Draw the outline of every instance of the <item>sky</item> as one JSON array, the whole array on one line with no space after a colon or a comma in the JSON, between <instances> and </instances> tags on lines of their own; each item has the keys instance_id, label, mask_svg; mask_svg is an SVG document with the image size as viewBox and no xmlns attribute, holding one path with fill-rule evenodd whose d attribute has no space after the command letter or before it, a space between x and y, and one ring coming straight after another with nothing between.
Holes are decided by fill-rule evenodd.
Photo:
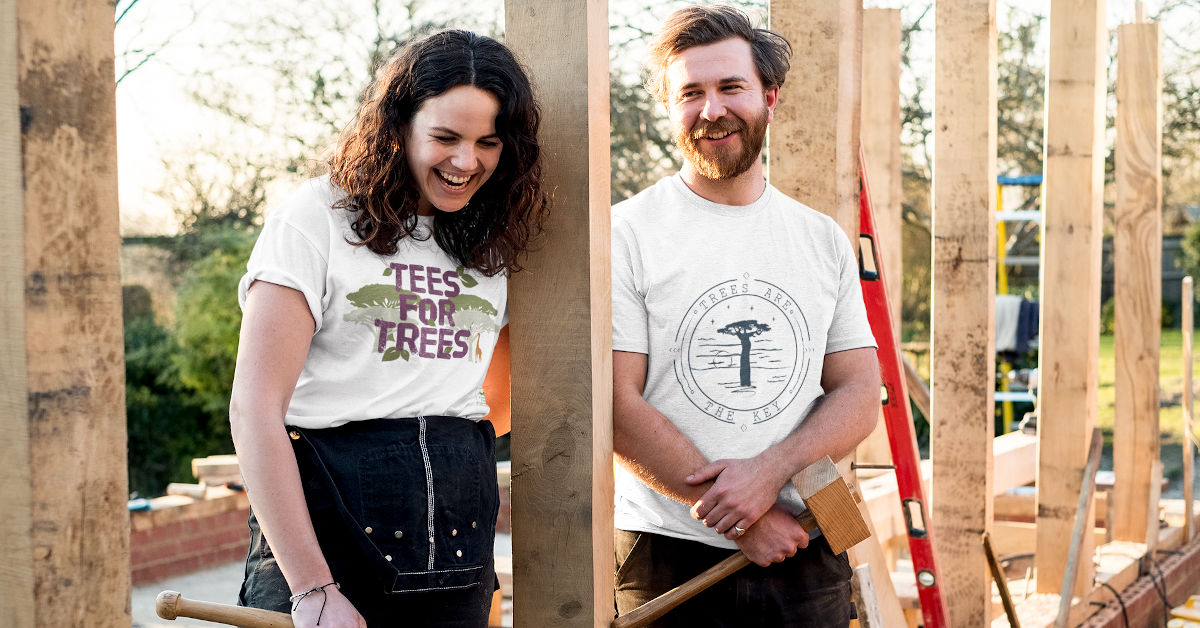
<instances>
[{"instance_id":1,"label":"sky","mask_svg":"<svg viewBox=\"0 0 1200 628\"><path fill-rule=\"evenodd\" d=\"M286 13L286 22L304 31L317 47L302 48L293 40L279 41L279 55L299 65L321 64L324 50L344 52L374 37L371 0L283 2L276 0L139 0L116 28L117 76L153 53L148 59L121 80L116 91L122 235L170 233L176 229L176 218L167 199L184 164L198 160L200 169L216 169L227 158L272 152L289 130L280 118L281 105L253 62L237 57L238 43L268 37L259 26ZM628 40L635 29L652 31L671 10L687 2L641 2L633 0L609 0L612 44ZM264 116L259 122L278 132L247 132L224 115L198 104L196 94L213 97L216 83L234 83L240 87L233 97ZM503 0L473 0L461 19L468 28L485 29L503 21ZM1011 17L1048 12L1048 0L997 0L997 27L1003 30ZM1134 0L1108 0L1108 28L1132 21ZM413 0L416 18L444 17L444 5L439 0ZM627 61L616 60L613 67L635 67L642 51L634 46L625 46ZM901 8L910 3L900 0L864 0L865 8ZM927 51L932 48L932 14L923 41L916 44ZM279 181L272 196L295 184L300 175ZM1159 9L1160 0L1145 2L1148 16ZM917 17L913 9L903 9L905 22ZM343 112L347 122L354 112L348 108ZM338 29L329 25L335 21L343 23ZM119 2L118 12L130 1Z\"/></svg>"}]
</instances>

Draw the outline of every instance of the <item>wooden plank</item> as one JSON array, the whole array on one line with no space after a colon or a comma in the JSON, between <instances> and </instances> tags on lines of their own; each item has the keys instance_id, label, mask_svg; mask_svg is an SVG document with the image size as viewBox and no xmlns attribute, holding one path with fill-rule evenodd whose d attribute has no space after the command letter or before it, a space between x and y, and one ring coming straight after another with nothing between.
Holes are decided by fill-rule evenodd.
<instances>
[{"instance_id":1,"label":"wooden plank","mask_svg":"<svg viewBox=\"0 0 1200 628\"><path fill-rule=\"evenodd\" d=\"M1036 545L1037 530L1035 524L1027 522L1016 522L998 521L993 524L990 536L992 544L998 556L1004 556L1033 553ZM1092 537L1097 547L1104 544L1106 531L1100 527L1092 527Z\"/></svg>"},{"instance_id":2,"label":"wooden plank","mask_svg":"<svg viewBox=\"0 0 1200 628\"><path fill-rule=\"evenodd\" d=\"M877 253L888 277L893 278L888 287L888 297L893 333L898 344L900 340L902 296L902 229L900 155L900 127L901 119L899 90L901 27L900 11L896 9L868 9L863 11L862 109L861 134L874 210ZM888 463L892 460L885 422L881 418L874 431L857 447L857 461L869 463Z\"/></svg>"},{"instance_id":3,"label":"wooden plank","mask_svg":"<svg viewBox=\"0 0 1200 628\"><path fill-rule=\"evenodd\" d=\"M1036 472L1036 438L1019 432L1013 432L995 438L993 442L993 466L994 470L993 495L999 495L1017 486L1022 486L1032 481ZM874 527L873 532L881 544L888 545L895 537L906 534L894 476L890 474L861 482L860 491ZM922 477L927 478L932 474L932 463L926 459L922 464Z\"/></svg>"},{"instance_id":4,"label":"wooden plank","mask_svg":"<svg viewBox=\"0 0 1200 628\"><path fill-rule=\"evenodd\" d=\"M27 411L35 608L34 626L127 626L131 623L123 350L120 287L112 4L69 0L17 0L18 95L21 112L24 186L24 286Z\"/></svg>"},{"instance_id":5,"label":"wooden plank","mask_svg":"<svg viewBox=\"0 0 1200 628\"><path fill-rule=\"evenodd\" d=\"M853 243L858 240L859 198L859 176L858 169L862 56L862 17L861 0L769 0L770 27L791 42L794 53L788 78L782 89L769 134L768 179L783 193L833 217Z\"/></svg>"},{"instance_id":6,"label":"wooden plank","mask_svg":"<svg viewBox=\"0 0 1200 628\"><path fill-rule=\"evenodd\" d=\"M984 531L981 535L985 553L992 576L993 581L1000 595L1005 614L1012 628L1021 628L1009 590L1007 579L1004 570L1000 564L996 554L993 550L988 533Z\"/></svg>"},{"instance_id":7,"label":"wooden plank","mask_svg":"<svg viewBox=\"0 0 1200 628\"><path fill-rule=\"evenodd\" d=\"M1038 488L1038 541L1035 560L1039 592L1058 592L1067 558L1067 547L1062 541L1070 536L1087 452L1088 437L1095 424L1097 409L1102 185L1106 30L1103 0L1082 0L1075 2L1052 2L1050 12L1043 231L1040 371L1041 375ZM1089 560L1080 565L1077 595L1082 595L1093 571ZM1092 555L1091 539L1086 537L1082 555Z\"/></svg>"},{"instance_id":8,"label":"wooden plank","mask_svg":"<svg viewBox=\"0 0 1200 628\"><path fill-rule=\"evenodd\" d=\"M1194 458L1195 452L1193 418L1194 405L1192 392L1193 376L1193 336L1194 316L1193 312L1194 294L1193 280L1189 275L1182 280L1182 289L1183 375L1182 408L1184 427L1183 449L1184 507L1183 544L1189 543L1194 533Z\"/></svg>"},{"instance_id":9,"label":"wooden plank","mask_svg":"<svg viewBox=\"0 0 1200 628\"><path fill-rule=\"evenodd\" d=\"M902 290L902 232L900 135L901 129L900 93L901 41L901 18L899 9L867 9L863 11L862 106L861 133L875 213L876 235L882 264L889 277L897 279L889 285L888 295L894 335L899 343L900 333Z\"/></svg>"},{"instance_id":10,"label":"wooden plank","mask_svg":"<svg viewBox=\"0 0 1200 628\"><path fill-rule=\"evenodd\" d=\"M935 57L933 239L931 456L933 465L931 517L942 570L941 581L952 625L984 625L990 620L992 603L990 575L979 535L991 526L993 429L995 249L996 107L997 46L995 24L995 0L967 0L937 6L935 49L946 52Z\"/></svg>"},{"instance_id":11,"label":"wooden plank","mask_svg":"<svg viewBox=\"0 0 1200 628\"><path fill-rule=\"evenodd\" d=\"M554 205L541 246L529 256L528 271L516 274L511 282L512 394L512 509L514 586L523 592L513 600L516 626L607 626L613 617L613 510L611 317L609 189L608 28L606 1L546 3L535 0L505 0L506 40L528 69L543 111L541 137L548 186L555 191Z\"/></svg>"},{"instance_id":12,"label":"wooden plank","mask_svg":"<svg viewBox=\"0 0 1200 628\"><path fill-rule=\"evenodd\" d=\"M1159 61L1160 35L1159 24L1126 24L1118 27L1118 58L1115 169L1117 196L1114 211L1114 354L1116 367L1113 454L1115 520L1113 530L1115 540L1146 541L1148 512L1158 507L1149 500L1157 481L1151 474L1152 462L1159 460L1159 356L1161 340L1162 256L1161 65Z\"/></svg>"},{"instance_id":13,"label":"wooden plank","mask_svg":"<svg viewBox=\"0 0 1200 628\"><path fill-rule=\"evenodd\" d=\"M859 565L854 567L851 581L852 591L852 599L856 607L858 625L864 628L880 628L884 626L879 609L869 565Z\"/></svg>"},{"instance_id":14,"label":"wooden plank","mask_svg":"<svg viewBox=\"0 0 1200 628\"><path fill-rule=\"evenodd\" d=\"M1083 554L1084 539L1092 536L1087 532L1092 528L1089 516L1095 484L1095 474L1099 466L1103 442L1103 437L1100 428L1094 428L1091 436L1087 461L1082 475L1081 492L1078 500L1075 519L1068 546L1069 550L1061 588L1060 606L1055 623L1056 628L1065 628L1069 619L1072 593L1076 588L1079 563L1084 562L1091 563L1091 554Z\"/></svg>"},{"instance_id":15,"label":"wooden plank","mask_svg":"<svg viewBox=\"0 0 1200 628\"><path fill-rule=\"evenodd\" d=\"M6 199L0 206L0 248L9 256L0 266L0 422L0 488L0 501L5 513L0 519L0 533L5 560L0 563L0 587L5 593L0 596L0 626L31 626L35 615L34 580L31 538L31 468L29 462L29 437L25 341L23 206L22 169L17 77L18 57L15 0L0 0L0 198Z\"/></svg>"}]
</instances>

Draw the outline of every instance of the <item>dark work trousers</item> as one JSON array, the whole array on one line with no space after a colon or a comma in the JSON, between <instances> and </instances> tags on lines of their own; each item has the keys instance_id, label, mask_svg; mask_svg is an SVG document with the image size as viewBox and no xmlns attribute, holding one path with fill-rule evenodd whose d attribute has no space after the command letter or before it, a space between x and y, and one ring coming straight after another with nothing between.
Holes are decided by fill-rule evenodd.
<instances>
[{"instance_id":1,"label":"dark work trousers","mask_svg":"<svg viewBox=\"0 0 1200 628\"><path fill-rule=\"evenodd\" d=\"M420 417L353 422L336 428L316 430L288 427L317 539L336 582L372 628L389 626L479 628L486 626L492 595L497 585L493 561L493 546L499 501L494 458L494 432L489 422L447 417ZM290 613L289 588L253 513L249 516L250 544L239 604Z\"/></svg>"},{"instance_id":2,"label":"dark work trousers","mask_svg":"<svg viewBox=\"0 0 1200 628\"><path fill-rule=\"evenodd\" d=\"M824 537L818 537L793 557L765 568L752 564L727 577L669 612L651 625L656 628L805 628L846 627L853 615L850 586L851 571L845 554L834 555ZM617 614L624 614L681 584L732 555L736 551L650 533L616 530L615 546L617 571L615 577Z\"/></svg>"}]
</instances>

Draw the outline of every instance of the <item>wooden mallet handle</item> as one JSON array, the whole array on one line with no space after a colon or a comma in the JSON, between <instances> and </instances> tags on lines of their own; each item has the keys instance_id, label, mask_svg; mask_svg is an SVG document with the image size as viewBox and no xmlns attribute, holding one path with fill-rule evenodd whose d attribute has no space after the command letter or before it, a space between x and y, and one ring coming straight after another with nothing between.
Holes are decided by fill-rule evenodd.
<instances>
[{"instance_id":1,"label":"wooden mallet handle","mask_svg":"<svg viewBox=\"0 0 1200 628\"><path fill-rule=\"evenodd\" d=\"M248 628L295 628L289 614L261 609L236 606L185 599L179 592L166 590L160 593L156 599L156 611L159 617L172 621L178 617L186 617Z\"/></svg>"},{"instance_id":2,"label":"wooden mallet handle","mask_svg":"<svg viewBox=\"0 0 1200 628\"><path fill-rule=\"evenodd\" d=\"M675 588L614 619L610 624L610 628L636 628L647 625L665 614L669 611L735 572L752 563L743 552L739 551ZM818 526L810 511L806 510L795 518L806 531L811 531Z\"/></svg>"}]
</instances>

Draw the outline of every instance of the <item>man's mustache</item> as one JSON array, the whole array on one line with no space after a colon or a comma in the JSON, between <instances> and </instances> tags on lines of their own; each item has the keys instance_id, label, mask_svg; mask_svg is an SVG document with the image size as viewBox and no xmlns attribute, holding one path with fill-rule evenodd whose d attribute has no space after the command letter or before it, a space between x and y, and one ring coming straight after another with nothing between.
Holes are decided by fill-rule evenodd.
<instances>
[{"instance_id":1,"label":"man's mustache","mask_svg":"<svg viewBox=\"0 0 1200 628\"><path fill-rule=\"evenodd\" d=\"M739 132L745 130L746 126L740 119L730 116L724 116L713 121L698 121L691 131L690 138L693 140L698 140L715 133L730 133Z\"/></svg>"}]
</instances>

